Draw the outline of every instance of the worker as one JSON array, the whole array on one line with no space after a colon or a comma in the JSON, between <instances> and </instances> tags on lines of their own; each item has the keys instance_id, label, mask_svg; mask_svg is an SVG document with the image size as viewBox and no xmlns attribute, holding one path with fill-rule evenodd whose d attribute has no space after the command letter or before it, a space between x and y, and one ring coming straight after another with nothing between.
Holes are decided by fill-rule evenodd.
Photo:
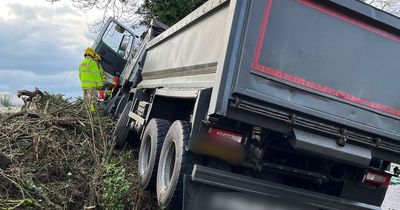
<instances>
[{"instance_id":1,"label":"worker","mask_svg":"<svg viewBox=\"0 0 400 210\"><path fill-rule=\"evenodd\" d=\"M106 78L107 79L103 68L101 64L101 60L102 62L101 56L97 53L95 53L95 57L94 61L95 60L97 65L98 65L99 70L103 84L107 83L106 82Z\"/></svg>"},{"instance_id":2,"label":"worker","mask_svg":"<svg viewBox=\"0 0 400 210\"><path fill-rule=\"evenodd\" d=\"M87 48L84 52L84 60L80 63L79 68L79 77L81 82L81 86L83 90L83 94L85 101L85 103L90 111L90 112L94 112L95 110L95 103L97 92L97 90L103 86L103 84L98 66L94 59L95 57L95 51L91 48Z\"/></svg>"},{"instance_id":3,"label":"worker","mask_svg":"<svg viewBox=\"0 0 400 210\"><path fill-rule=\"evenodd\" d=\"M105 89L105 84L107 83L107 78L105 74L104 70L101 64L101 57L96 51L94 60L95 60L97 65L99 69L100 74L102 81L102 83L104 86L98 90L99 92L98 97L100 100L104 100L105 98L105 92L104 87Z\"/></svg>"}]
</instances>

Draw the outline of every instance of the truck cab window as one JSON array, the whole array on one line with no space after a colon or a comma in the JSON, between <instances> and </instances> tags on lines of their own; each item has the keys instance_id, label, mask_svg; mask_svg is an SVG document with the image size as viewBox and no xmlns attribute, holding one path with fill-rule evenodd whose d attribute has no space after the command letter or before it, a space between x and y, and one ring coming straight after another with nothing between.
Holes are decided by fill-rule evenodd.
<instances>
[{"instance_id":1,"label":"truck cab window","mask_svg":"<svg viewBox=\"0 0 400 210\"><path fill-rule=\"evenodd\" d=\"M102 30L94 47L95 51L100 55L102 60L102 64L104 71L110 75L114 75L117 73L121 74L124 69L128 59L132 51L133 46L135 38L133 32L127 28L121 25L117 21L110 19L107 23L106 27Z\"/></svg>"},{"instance_id":2,"label":"truck cab window","mask_svg":"<svg viewBox=\"0 0 400 210\"><path fill-rule=\"evenodd\" d=\"M102 39L103 42L117 54L122 58L125 60L127 60L130 53L133 42L133 35L114 22L112 22L108 27Z\"/></svg>"}]
</instances>

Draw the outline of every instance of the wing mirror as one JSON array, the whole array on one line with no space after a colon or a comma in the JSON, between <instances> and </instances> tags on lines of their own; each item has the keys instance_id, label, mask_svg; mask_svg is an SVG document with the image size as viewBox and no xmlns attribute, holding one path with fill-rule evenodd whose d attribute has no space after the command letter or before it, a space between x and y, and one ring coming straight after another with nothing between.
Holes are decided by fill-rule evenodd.
<instances>
[{"instance_id":1,"label":"wing mirror","mask_svg":"<svg viewBox=\"0 0 400 210\"><path fill-rule=\"evenodd\" d=\"M128 47L130 41L130 37L126 35L124 35L122 39L119 47L119 51L126 51L126 50Z\"/></svg>"},{"instance_id":2,"label":"wing mirror","mask_svg":"<svg viewBox=\"0 0 400 210\"><path fill-rule=\"evenodd\" d=\"M121 33L121 34L125 32L125 29L121 26L117 24L115 24L115 30L120 33Z\"/></svg>"}]
</instances>

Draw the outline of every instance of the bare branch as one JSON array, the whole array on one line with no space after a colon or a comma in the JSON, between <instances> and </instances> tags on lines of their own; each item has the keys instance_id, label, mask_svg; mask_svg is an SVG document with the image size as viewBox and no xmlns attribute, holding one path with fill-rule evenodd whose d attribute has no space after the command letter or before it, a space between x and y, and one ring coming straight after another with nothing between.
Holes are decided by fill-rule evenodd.
<instances>
[{"instance_id":1,"label":"bare branch","mask_svg":"<svg viewBox=\"0 0 400 210\"><path fill-rule=\"evenodd\" d=\"M144 0L70 0L73 6L85 12L89 11L93 9L103 11L103 17L96 21L92 23L88 23L89 28L91 32L95 33L99 31L109 17L113 17L121 22L130 26L133 28L137 27L141 19L141 15L136 14L143 1ZM45 0L51 3L55 3L61 0Z\"/></svg>"},{"instance_id":2,"label":"bare branch","mask_svg":"<svg viewBox=\"0 0 400 210\"><path fill-rule=\"evenodd\" d=\"M400 0L362 0L362 1L375 7L382 10L397 16L400 16Z\"/></svg>"}]
</instances>

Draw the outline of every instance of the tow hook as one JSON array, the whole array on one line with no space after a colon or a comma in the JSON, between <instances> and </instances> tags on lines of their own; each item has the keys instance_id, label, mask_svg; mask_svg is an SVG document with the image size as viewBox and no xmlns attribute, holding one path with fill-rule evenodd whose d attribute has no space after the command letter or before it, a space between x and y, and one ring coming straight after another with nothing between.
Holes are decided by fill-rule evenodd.
<instances>
[{"instance_id":1,"label":"tow hook","mask_svg":"<svg viewBox=\"0 0 400 210\"><path fill-rule=\"evenodd\" d=\"M340 136L339 137L336 142L338 145L343 147L343 145L344 147L347 141L347 133L346 129L343 129L341 132Z\"/></svg>"}]
</instances>

